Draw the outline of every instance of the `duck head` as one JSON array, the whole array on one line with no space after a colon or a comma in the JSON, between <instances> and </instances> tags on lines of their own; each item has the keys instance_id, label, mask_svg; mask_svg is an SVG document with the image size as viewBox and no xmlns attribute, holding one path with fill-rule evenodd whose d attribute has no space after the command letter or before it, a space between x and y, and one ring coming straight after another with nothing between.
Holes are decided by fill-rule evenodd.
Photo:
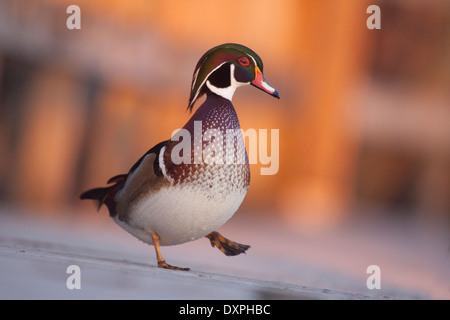
<instances>
[{"instance_id":1,"label":"duck head","mask_svg":"<svg viewBox=\"0 0 450 320\"><path fill-rule=\"evenodd\" d=\"M246 85L251 85L279 99L280 95L275 89L268 84L263 75L263 63L260 57L252 50L240 44L226 43L215 47L206 52L200 59L195 69L193 77L188 108L191 112L195 102L204 94L213 93L223 97L231 101L235 91L238 87Z\"/></svg>"}]
</instances>

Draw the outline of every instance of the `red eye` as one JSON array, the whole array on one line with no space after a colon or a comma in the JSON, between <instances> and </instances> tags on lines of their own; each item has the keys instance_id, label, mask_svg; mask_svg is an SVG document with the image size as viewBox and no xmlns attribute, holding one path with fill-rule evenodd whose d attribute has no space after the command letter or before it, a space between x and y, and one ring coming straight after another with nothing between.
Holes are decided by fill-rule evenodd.
<instances>
[{"instance_id":1,"label":"red eye","mask_svg":"<svg viewBox=\"0 0 450 320\"><path fill-rule=\"evenodd\" d=\"M239 61L240 65L244 66L248 66L249 64L249 59L245 57L240 57L238 61Z\"/></svg>"}]
</instances>

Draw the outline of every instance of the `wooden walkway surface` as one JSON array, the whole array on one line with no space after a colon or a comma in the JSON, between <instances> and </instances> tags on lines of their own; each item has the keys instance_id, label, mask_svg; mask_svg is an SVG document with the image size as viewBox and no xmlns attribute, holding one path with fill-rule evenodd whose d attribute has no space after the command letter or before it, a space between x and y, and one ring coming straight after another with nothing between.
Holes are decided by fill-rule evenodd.
<instances>
[{"instance_id":1,"label":"wooden walkway surface","mask_svg":"<svg viewBox=\"0 0 450 320\"><path fill-rule=\"evenodd\" d=\"M250 217L243 218L235 217L220 230L226 236L237 241L253 245L247 254L229 258L210 246L208 239L204 239L178 246L162 247L165 259L171 264L190 267L190 272L157 269L153 248L136 240L107 219L88 220L66 215L61 219L36 218L12 213L3 208L0 217L0 299L436 299L449 299L448 257L445 253L445 237L435 232L428 234L416 234L417 238L407 239L409 231L394 235L377 237L375 230L353 226L327 232L323 235L303 233L269 221L254 222ZM366 267L377 263L381 269L382 289L369 290L366 285L367 278ZM80 289L69 290L66 283L70 275L66 268L76 264L80 269ZM387 235L402 228L389 226L393 230L387 230ZM417 248L410 248L408 242Z\"/></svg>"}]
</instances>

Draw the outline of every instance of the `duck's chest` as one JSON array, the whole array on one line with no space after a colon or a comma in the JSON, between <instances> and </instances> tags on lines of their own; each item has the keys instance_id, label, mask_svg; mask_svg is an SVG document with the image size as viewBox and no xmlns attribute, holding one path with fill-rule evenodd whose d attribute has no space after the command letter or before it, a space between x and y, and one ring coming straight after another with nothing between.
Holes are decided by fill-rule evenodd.
<instances>
[{"instance_id":1,"label":"duck's chest","mask_svg":"<svg viewBox=\"0 0 450 320\"><path fill-rule=\"evenodd\" d=\"M222 196L248 189L250 181L250 171L247 153L238 117L231 102L225 99L218 99L202 105L183 128L172 137L172 142L164 152L164 165L167 176L171 178L174 185L183 185L187 184L196 189L201 189L212 196Z\"/></svg>"}]
</instances>

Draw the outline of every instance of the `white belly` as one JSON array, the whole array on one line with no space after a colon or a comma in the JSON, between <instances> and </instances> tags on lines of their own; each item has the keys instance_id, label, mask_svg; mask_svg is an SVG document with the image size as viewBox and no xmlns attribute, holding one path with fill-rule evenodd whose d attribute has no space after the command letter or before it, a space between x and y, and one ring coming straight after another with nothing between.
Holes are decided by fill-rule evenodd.
<instances>
[{"instance_id":1,"label":"white belly","mask_svg":"<svg viewBox=\"0 0 450 320\"><path fill-rule=\"evenodd\" d=\"M142 241L153 245L151 234L155 232L161 237L160 245L174 245L198 239L217 229L233 216L241 204L247 192L247 188L238 188L224 193L208 192L204 188L192 187L188 185L180 185L160 189L159 191L137 201L129 208L127 222L121 221L116 217L114 219L117 224Z\"/></svg>"}]
</instances>

